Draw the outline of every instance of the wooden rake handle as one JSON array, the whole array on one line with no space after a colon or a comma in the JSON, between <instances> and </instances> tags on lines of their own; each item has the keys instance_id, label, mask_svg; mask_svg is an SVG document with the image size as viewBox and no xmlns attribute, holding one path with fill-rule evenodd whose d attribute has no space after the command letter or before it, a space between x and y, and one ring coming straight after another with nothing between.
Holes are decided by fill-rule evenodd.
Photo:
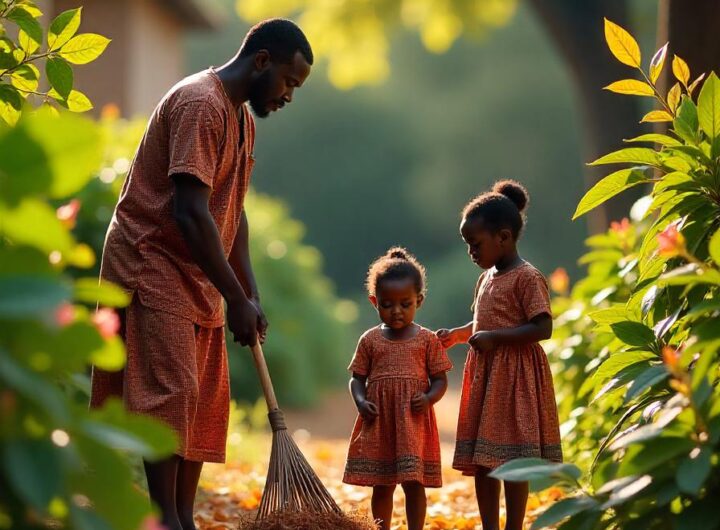
<instances>
[{"instance_id":1,"label":"wooden rake handle","mask_svg":"<svg viewBox=\"0 0 720 530\"><path fill-rule=\"evenodd\" d=\"M257 339L256 345L251 348L256 368L258 373L269 412L277 411L279 408L270 376L268 370L261 344L259 338Z\"/></svg>"}]
</instances>

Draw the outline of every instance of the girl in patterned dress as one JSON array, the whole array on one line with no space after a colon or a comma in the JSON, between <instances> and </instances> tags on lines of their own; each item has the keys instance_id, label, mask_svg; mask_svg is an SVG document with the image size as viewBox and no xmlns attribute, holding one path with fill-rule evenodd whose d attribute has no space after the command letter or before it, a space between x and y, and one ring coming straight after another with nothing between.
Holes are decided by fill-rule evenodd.
<instances>
[{"instance_id":1,"label":"girl in patterned dress","mask_svg":"<svg viewBox=\"0 0 720 530\"><path fill-rule=\"evenodd\" d=\"M496 183L492 190L473 199L464 209L460 229L472 261L485 270L480 276L475 293L473 321L461 327L438 330L437 334L445 348L465 342L471 345L464 368L460 410L453 467L475 477L476 492L483 530L499 530L499 481L488 476L489 471L510 460L523 457L536 457L559 463L562 459L558 419L551 372L544 351L538 342L551 337L552 321L547 283L543 275L529 263L519 257L516 245L524 224L522 213L528 202L528 193L520 183L507 180ZM528 494L528 482L504 482L507 511L506 530L522 530Z\"/></svg>"},{"instance_id":2,"label":"girl in patterned dress","mask_svg":"<svg viewBox=\"0 0 720 530\"><path fill-rule=\"evenodd\" d=\"M381 530L390 530L393 507L393 494L397 484L401 484L406 496L406 513L409 530L421 530L424 524L426 509L425 487L441 487L441 468L439 439L433 405L443 397L447 387L446 372L452 367L439 338L434 333L414 322L415 312L423 303L425 288L425 270L405 249L395 247L374 262L368 271L367 286L370 301L377 311L382 323L365 332L360 339L349 369L352 373L350 390L359 413L352 433L343 481L349 484L373 487L371 506L373 515Z\"/></svg>"}]
</instances>

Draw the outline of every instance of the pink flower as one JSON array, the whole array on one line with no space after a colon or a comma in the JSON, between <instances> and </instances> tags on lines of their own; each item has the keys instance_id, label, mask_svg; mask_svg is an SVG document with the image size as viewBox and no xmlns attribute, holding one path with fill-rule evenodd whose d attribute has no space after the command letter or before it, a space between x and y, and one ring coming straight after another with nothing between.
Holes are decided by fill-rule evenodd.
<instances>
[{"instance_id":1,"label":"pink flower","mask_svg":"<svg viewBox=\"0 0 720 530\"><path fill-rule=\"evenodd\" d=\"M620 222L614 221L612 222L610 227L612 231L616 233L621 236L623 236L630 230L631 226L630 222L627 218L623 218Z\"/></svg>"},{"instance_id":2,"label":"pink flower","mask_svg":"<svg viewBox=\"0 0 720 530\"><path fill-rule=\"evenodd\" d=\"M55 311L55 322L61 327L65 327L72 323L75 319L75 309L73 305L69 303L65 302L60 305Z\"/></svg>"},{"instance_id":3,"label":"pink flower","mask_svg":"<svg viewBox=\"0 0 720 530\"><path fill-rule=\"evenodd\" d=\"M139 530L168 530L166 526L162 525L155 515L148 515L143 521L140 526Z\"/></svg>"},{"instance_id":4,"label":"pink flower","mask_svg":"<svg viewBox=\"0 0 720 530\"><path fill-rule=\"evenodd\" d=\"M685 239L683 235L677 230L677 223L672 223L664 231L657 236L660 255L670 258L673 257L686 254Z\"/></svg>"},{"instance_id":5,"label":"pink flower","mask_svg":"<svg viewBox=\"0 0 720 530\"><path fill-rule=\"evenodd\" d=\"M73 229L76 223L77 216L81 206L81 201L77 199L72 199L70 202L57 208L56 213L57 217L67 229Z\"/></svg>"},{"instance_id":6,"label":"pink flower","mask_svg":"<svg viewBox=\"0 0 720 530\"><path fill-rule=\"evenodd\" d=\"M103 338L109 339L117 335L120 328L120 320L117 314L113 309L107 308L102 308L95 312L92 318L93 323Z\"/></svg>"}]
</instances>

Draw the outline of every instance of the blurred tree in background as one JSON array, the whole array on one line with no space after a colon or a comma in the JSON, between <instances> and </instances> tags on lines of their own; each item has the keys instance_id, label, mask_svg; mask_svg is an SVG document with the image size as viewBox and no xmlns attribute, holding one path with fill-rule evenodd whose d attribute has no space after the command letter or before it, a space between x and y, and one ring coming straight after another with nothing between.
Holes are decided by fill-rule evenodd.
<instances>
[{"instance_id":1,"label":"blurred tree in background","mask_svg":"<svg viewBox=\"0 0 720 530\"><path fill-rule=\"evenodd\" d=\"M429 267L429 297L417 319L427 325L438 326L470 318L469 307L478 271L467 258L458 230L460 209L472 197L488 188L498 177L516 177L527 183L532 199L527 230L521 246L525 255L547 273L562 264L573 273L586 231L582 225L569 223L575 198L582 196L580 134L566 72L529 11L521 7L508 26L493 33L481 46L467 39L458 40L444 55L429 54L415 35L401 32L393 36L390 52L392 75L382 84L340 91L327 80L324 63L319 61L312 76L286 109L267 120L257 120L256 167L252 184L261 192L284 198L291 210L308 228L307 241L322 251L329 276L337 283L340 293L360 300L362 326L373 324L376 318L362 291L367 264L393 244L404 244ZM215 35L192 37L188 44L188 72L221 63L238 48L248 25L236 19Z\"/></svg>"}]
</instances>

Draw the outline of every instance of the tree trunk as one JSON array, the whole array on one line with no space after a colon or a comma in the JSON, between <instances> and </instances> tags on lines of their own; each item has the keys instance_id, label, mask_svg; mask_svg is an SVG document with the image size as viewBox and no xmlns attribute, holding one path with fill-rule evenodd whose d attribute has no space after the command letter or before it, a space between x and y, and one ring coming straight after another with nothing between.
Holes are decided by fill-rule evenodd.
<instances>
[{"instance_id":1,"label":"tree trunk","mask_svg":"<svg viewBox=\"0 0 720 530\"><path fill-rule=\"evenodd\" d=\"M716 0L661 0L659 5L658 28L658 42L660 46L669 41L667 65L670 66L674 55L678 55L687 62L690 68L692 81L701 74L714 71L720 76L720 39L717 32L720 27L720 2ZM665 90L677 82L668 66L662 74L663 86Z\"/></svg>"},{"instance_id":2,"label":"tree trunk","mask_svg":"<svg viewBox=\"0 0 720 530\"><path fill-rule=\"evenodd\" d=\"M635 98L613 94L601 89L614 81L628 77L628 67L621 64L612 56L605 43L603 16L626 28L630 25L626 0L529 0L567 64L577 91L584 127L584 158L588 162L623 146L623 140L639 134L640 109ZM596 233L606 230L610 221L627 217L632 204L642 193L638 190L631 189L592 211L588 222L590 233ZM590 187L610 172L607 166L587 167L585 171L586 188Z\"/></svg>"}]
</instances>

